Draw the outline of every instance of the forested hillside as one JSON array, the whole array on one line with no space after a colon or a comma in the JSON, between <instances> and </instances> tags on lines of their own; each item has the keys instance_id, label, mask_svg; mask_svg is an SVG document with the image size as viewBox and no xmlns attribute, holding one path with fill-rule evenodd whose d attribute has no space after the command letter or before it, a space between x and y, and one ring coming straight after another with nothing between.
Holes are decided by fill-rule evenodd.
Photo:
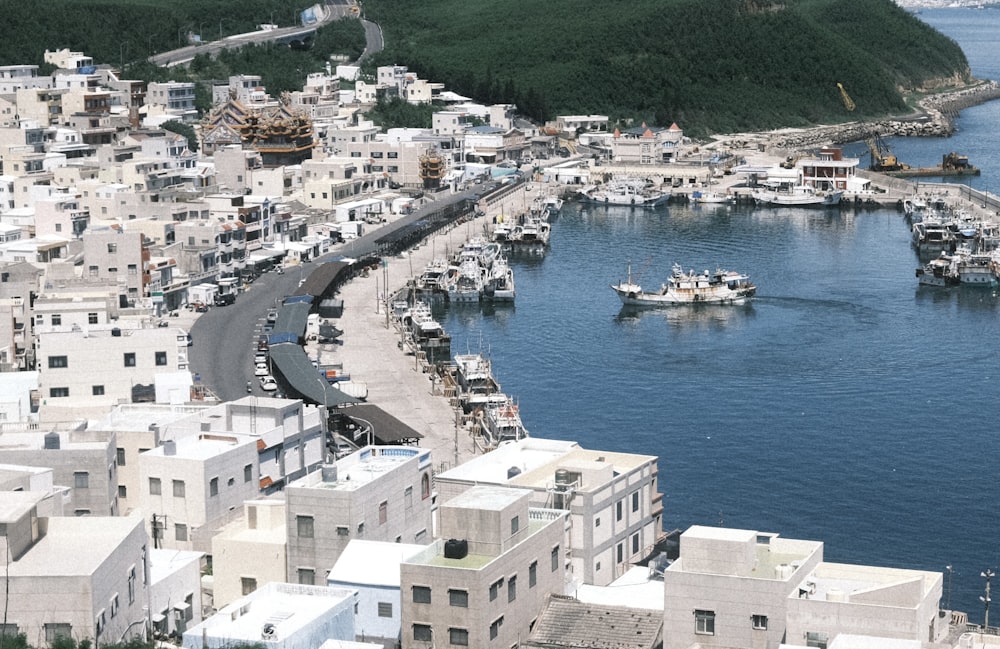
<instances>
[{"instance_id":1,"label":"forested hillside","mask_svg":"<svg viewBox=\"0 0 1000 649\"><path fill-rule=\"evenodd\" d=\"M928 79L968 75L968 66L960 47L888 0L634 0L627 2L600 0L506 0L502 2L365 0L366 16L382 24L388 46L382 61L399 62L460 92L485 101L516 101L521 108L538 119L560 113L601 113L617 118L633 118L722 132L797 125L895 113L907 110L900 90L918 88ZM842 82L857 104L857 113L848 116L837 87Z\"/></svg>"},{"instance_id":2,"label":"forested hillside","mask_svg":"<svg viewBox=\"0 0 1000 649\"><path fill-rule=\"evenodd\" d=\"M483 102L512 102L539 122L561 113L600 113L617 120L642 120L661 125L677 122L689 133L728 132L834 122L906 112L903 93L920 88L935 79L968 79L968 65L959 46L888 0L509 0L498 2L460 0L362 0L365 16L383 26L387 48L374 63L405 65L427 78ZM282 0L50 0L44 4L0 0L8 30L0 45L0 64L41 63L44 50L65 47L92 55L98 62L133 64L127 71L132 78L188 78L184 71L160 71L138 64L149 54L179 47L190 32L208 39L249 30L266 21L289 26L309 0L294 5ZM196 60L193 78L220 78L237 73L261 74L272 95L300 84L306 73L321 69L331 52L357 56L364 46L361 25L354 20L323 30L308 53L283 49L225 54L220 61ZM842 83L858 107L848 114L836 83Z\"/></svg>"}]
</instances>

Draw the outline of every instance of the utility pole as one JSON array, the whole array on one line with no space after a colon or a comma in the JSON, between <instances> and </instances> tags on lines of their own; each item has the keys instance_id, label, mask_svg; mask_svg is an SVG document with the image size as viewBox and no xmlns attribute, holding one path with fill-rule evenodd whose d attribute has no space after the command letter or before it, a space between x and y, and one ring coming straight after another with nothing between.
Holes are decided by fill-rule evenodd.
<instances>
[{"instance_id":1,"label":"utility pole","mask_svg":"<svg viewBox=\"0 0 1000 649\"><path fill-rule=\"evenodd\" d=\"M989 628L989 608L991 599L990 596L990 580L996 574L992 571L988 569L981 573L981 576L986 579L985 596L981 596L979 599L984 603L984 632L988 632Z\"/></svg>"}]
</instances>

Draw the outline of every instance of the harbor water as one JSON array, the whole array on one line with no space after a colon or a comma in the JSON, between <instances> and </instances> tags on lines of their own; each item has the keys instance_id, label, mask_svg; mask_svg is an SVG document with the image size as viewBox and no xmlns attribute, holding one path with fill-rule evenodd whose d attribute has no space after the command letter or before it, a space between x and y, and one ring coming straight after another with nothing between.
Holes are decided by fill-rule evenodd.
<instances>
[{"instance_id":1,"label":"harbor water","mask_svg":"<svg viewBox=\"0 0 1000 649\"><path fill-rule=\"evenodd\" d=\"M488 353L503 390L517 399L527 428L534 436L574 440L586 447L658 455L666 529L702 524L754 529L825 542L826 560L946 572L943 605L968 612L971 620L982 621L983 570L1000 566L997 461L1000 456L998 334L1000 299L996 289L920 287L914 273L919 263L904 216L894 210L854 211L672 205L649 211L567 203L554 225L550 251L543 257L511 260L516 273L517 305L505 307L452 306L440 313L455 353ZM609 286L625 276L627 262L643 288L658 288L675 262L693 270L724 268L748 273L759 289L751 305L627 312ZM984 171L972 186L1000 193L997 120L1000 107L995 102L963 112L955 138L892 143L900 158L915 165L935 164L950 149L964 153ZM960 42L988 34L965 49L977 76L999 78L1000 72L982 68L1000 33L1000 10L947 9L922 12L920 16Z\"/></svg>"}]
</instances>

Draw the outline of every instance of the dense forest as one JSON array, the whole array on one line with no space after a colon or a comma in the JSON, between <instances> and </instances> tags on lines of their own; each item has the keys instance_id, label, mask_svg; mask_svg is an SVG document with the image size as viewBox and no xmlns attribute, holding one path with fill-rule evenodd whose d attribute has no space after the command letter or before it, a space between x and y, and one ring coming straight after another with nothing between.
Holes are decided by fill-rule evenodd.
<instances>
[{"instance_id":1,"label":"dense forest","mask_svg":"<svg viewBox=\"0 0 1000 649\"><path fill-rule=\"evenodd\" d=\"M616 119L643 119L663 126L675 121L687 130L698 128L726 132L841 121L862 116L881 116L907 110L902 91L918 90L929 80L969 76L968 64L958 45L888 0L634 0L626 3L601 0L507 0L500 2L365 0L366 17L382 25L388 46L381 59L405 64L422 76L445 83L455 91L485 101L515 101L523 111L539 119L559 114L600 113ZM836 83L842 83L856 103L857 112L848 116Z\"/></svg>"},{"instance_id":2,"label":"dense forest","mask_svg":"<svg viewBox=\"0 0 1000 649\"><path fill-rule=\"evenodd\" d=\"M627 3L602 0L506 0L501 3L472 3L459 0L362 0L365 17L382 25L387 47L371 64L403 64L422 76L484 103L511 102L539 122L561 114L600 113L622 123L642 120L662 126L677 121L688 133L729 132L835 122L907 112L906 95L939 83L969 80L968 64L959 46L889 0L635 0ZM187 71L155 69L141 61L149 54L177 47L192 33L206 39L250 30L263 21L289 26L309 1L294 4L275 0L50 0L42 11L30 3L0 0L10 31L0 43L0 64L41 63L44 49L68 48L88 53L98 61L125 64L128 76L153 80L220 79L235 73L260 74L272 95L299 86L307 73L321 69L331 54L359 55L364 46L361 23L352 19L323 29L306 52L277 46L248 48L211 60L200 56ZM841 82L858 107L848 114L836 84Z\"/></svg>"}]
</instances>

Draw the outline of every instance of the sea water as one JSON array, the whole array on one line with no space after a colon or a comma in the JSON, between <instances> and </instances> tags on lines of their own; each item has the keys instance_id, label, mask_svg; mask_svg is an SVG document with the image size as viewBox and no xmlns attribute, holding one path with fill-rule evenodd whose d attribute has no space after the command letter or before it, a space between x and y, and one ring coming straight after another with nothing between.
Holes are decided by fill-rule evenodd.
<instances>
[{"instance_id":1,"label":"sea water","mask_svg":"<svg viewBox=\"0 0 1000 649\"><path fill-rule=\"evenodd\" d=\"M515 259L517 303L507 308L451 307L442 315L456 352L488 353L503 389L518 401L526 425L533 436L577 441L585 447L658 456L666 529L714 524L779 533L786 537L824 541L826 560L946 572L943 603L982 620L983 570L1000 566L997 463L1000 454L998 337L1000 301L996 289L920 287L914 273L919 264L904 216L893 210L859 211L672 206L649 211L567 203L554 225L550 251L543 258ZM624 278L630 261L634 279L647 288L658 287L675 262L694 270L725 268L748 273L758 286L758 297L748 306L626 311L609 286ZM950 149L966 153L983 171L979 186L1000 193L996 102L965 111L952 140L892 142L904 160L931 165ZM977 44L966 51L976 75L997 77L987 53L1000 37L1000 11L948 9L922 12L921 17L964 44L966 35Z\"/></svg>"}]
</instances>

